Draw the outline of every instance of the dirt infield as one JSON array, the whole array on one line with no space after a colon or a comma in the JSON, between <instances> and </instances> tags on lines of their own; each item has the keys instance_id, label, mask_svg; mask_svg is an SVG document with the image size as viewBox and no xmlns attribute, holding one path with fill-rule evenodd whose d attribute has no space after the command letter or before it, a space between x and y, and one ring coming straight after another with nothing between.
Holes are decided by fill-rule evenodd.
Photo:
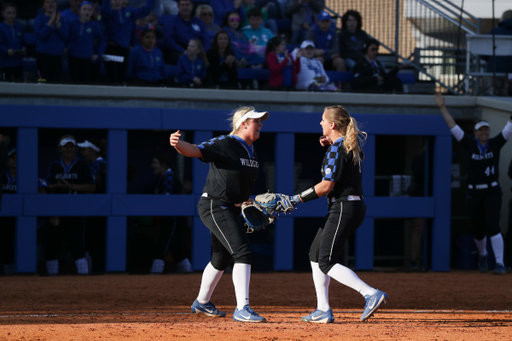
<instances>
[{"instance_id":1,"label":"dirt infield","mask_svg":"<svg viewBox=\"0 0 512 341\"><path fill-rule=\"evenodd\" d=\"M124 275L39 277L35 276L0 277L0 340L102 340L109 339L154 340L304 340L308 339L351 340L512 340L512 275L497 276L472 272L429 273L377 273L363 272L358 275L372 286L388 292L388 302L366 323L358 322L365 301L358 293L332 281L330 293L336 323L328 325L300 323L300 317L314 310L316 302L311 275L306 273L277 273L253 274L251 284L251 305L261 315L267 318L268 324L247 324L234 322L232 318L235 302L233 285L229 273L223 276L212 299L219 309L227 312L227 318L209 318L190 314L190 306L198 292L201 273L186 275L136 276Z\"/></svg>"}]
</instances>

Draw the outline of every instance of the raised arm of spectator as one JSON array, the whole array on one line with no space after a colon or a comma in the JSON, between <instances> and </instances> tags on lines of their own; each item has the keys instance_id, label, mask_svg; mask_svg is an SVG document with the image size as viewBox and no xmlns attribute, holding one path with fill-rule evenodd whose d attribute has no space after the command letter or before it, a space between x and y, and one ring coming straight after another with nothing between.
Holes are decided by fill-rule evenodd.
<instances>
[{"instance_id":1,"label":"raised arm of spectator","mask_svg":"<svg viewBox=\"0 0 512 341\"><path fill-rule=\"evenodd\" d=\"M174 17L167 21L164 26L164 38L165 44L169 49L183 53L186 50L178 44L175 39L178 33L176 29L176 17Z\"/></svg>"},{"instance_id":2,"label":"raised arm of spectator","mask_svg":"<svg viewBox=\"0 0 512 341\"><path fill-rule=\"evenodd\" d=\"M506 124L502 131L502 134L505 140L508 141L510 138L512 134L512 115L511 115L509 120Z\"/></svg>"},{"instance_id":3,"label":"raised arm of spectator","mask_svg":"<svg viewBox=\"0 0 512 341\"><path fill-rule=\"evenodd\" d=\"M55 21L56 32L60 39L64 41L67 41L69 36L69 23L63 18L61 18L60 13L57 13L57 17Z\"/></svg>"},{"instance_id":4,"label":"raised arm of spectator","mask_svg":"<svg viewBox=\"0 0 512 341\"><path fill-rule=\"evenodd\" d=\"M143 7L139 7L141 8L136 8L134 12L133 11L133 16L132 20L136 20L140 18L147 17L151 12L155 5L155 0L147 0Z\"/></svg>"},{"instance_id":5,"label":"raised arm of spectator","mask_svg":"<svg viewBox=\"0 0 512 341\"><path fill-rule=\"evenodd\" d=\"M50 35L53 29L53 27L45 22L45 17L41 15L40 15L38 16L37 16L34 22L34 31L36 36L39 41L46 41Z\"/></svg>"}]
</instances>

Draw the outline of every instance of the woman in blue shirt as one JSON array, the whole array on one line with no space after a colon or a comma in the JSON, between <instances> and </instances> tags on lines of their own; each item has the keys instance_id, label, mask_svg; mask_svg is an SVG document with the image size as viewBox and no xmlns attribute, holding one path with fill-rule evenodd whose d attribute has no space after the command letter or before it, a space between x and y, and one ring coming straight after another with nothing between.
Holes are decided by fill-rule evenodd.
<instances>
[{"instance_id":1,"label":"woman in blue shirt","mask_svg":"<svg viewBox=\"0 0 512 341\"><path fill-rule=\"evenodd\" d=\"M185 54L180 57L178 61L178 70L177 82L185 86L198 87L204 86L207 82L205 77L207 73L208 60L206 58L202 43L197 39L191 39L189 43Z\"/></svg>"},{"instance_id":2,"label":"woman in blue shirt","mask_svg":"<svg viewBox=\"0 0 512 341\"><path fill-rule=\"evenodd\" d=\"M99 23L91 20L93 9L92 3L85 1L81 3L80 12L80 18L70 23L69 28L70 32L69 35L68 48L70 76L72 81L78 83L86 83L90 82L91 68L92 63L99 62L107 46L107 41Z\"/></svg>"},{"instance_id":3,"label":"woman in blue shirt","mask_svg":"<svg viewBox=\"0 0 512 341\"><path fill-rule=\"evenodd\" d=\"M2 14L4 22L0 24L0 79L20 81L23 80L23 55L25 55L26 50L22 27L15 23L17 9L15 3L4 3Z\"/></svg>"},{"instance_id":4,"label":"woman in blue shirt","mask_svg":"<svg viewBox=\"0 0 512 341\"><path fill-rule=\"evenodd\" d=\"M63 59L62 58L65 46L65 42L68 38L69 32L69 28L68 24L62 20L60 14L56 9L56 0L44 0L43 7L40 13L36 18L34 24L34 29L37 40L36 47L36 63L39 75L39 81L44 82L57 82L61 80Z\"/></svg>"},{"instance_id":5,"label":"woman in blue shirt","mask_svg":"<svg viewBox=\"0 0 512 341\"><path fill-rule=\"evenodd\" d=\"M131 51L127 75L127 79L131 82L141 85L154 85L159 83L163 83L167 79L169 75L166 69L162 52L155 45L156 38L155 31L151 29L144 29L141 34L141 45L134 47Z\"/></svg>"}]
</instances>

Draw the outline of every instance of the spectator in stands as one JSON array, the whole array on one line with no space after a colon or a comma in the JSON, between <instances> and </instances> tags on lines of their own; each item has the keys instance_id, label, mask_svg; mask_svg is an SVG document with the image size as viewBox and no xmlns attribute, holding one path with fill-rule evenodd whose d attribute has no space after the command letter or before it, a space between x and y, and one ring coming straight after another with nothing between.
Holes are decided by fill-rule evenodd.
<instances>
[{"instance_id":1,"label":"spectator in stands","mask_svg":"<svg viewBox=\"0 0 512 341\"><path fill-rule=\"evenodd\" d=\"M201 19L197 18L192 15L193 8L193 4L191 0L178 0L178 5L179 11L178 15L165 23L164 28L164 37L166 45L170 50L170 52L166 60L168 64L176 65L178 60L186 50L191 39L198 39L206 49L209 49L210 44L206 27Z\"/></svg>"},{"instance_id":2,"label":"spectator in stands","mask_svg":"<svg viewBox=\"0 0 512 341\"><path fill-rule=\"evenodd\" d=\"M110 41L104 55L122 57L122 60L105 60L105 65L108 80L112 83L121 83L125 81L129 61L131 40L134 33L135 21L140 18L147 17L154 6L155 0L148 0L142 8L124 7L122 0L103 0L101 8L101 12L105 27L107 39Z\"/></svg>"},{"instance_id":3,"label":"spectator in stands","mask_svg":"<svg viewBox=\"0 0 512 341\"><path fill-rule=\"evenodd\" d=\"M178 61L178 75L176 78L179 83L185 86L196 87L201 87L208 84L206 80L208 62L201 41L198 39L191 39L186 50L187 53L181 56Z\"/></svg>"},{"instance_id":4,"label":"spectator in stands","mask_svg":"<svg viewBox=\"0 0 512 341\"><path fill-rule=\"evenodd\" d=\"M317 21L306 33L306 39L314 42L316 47L314 52L315 58L322 62L327 70L345 71L345 65L343 60L339 56L339 46L336 29L336 24L332 22L329 13L323 10L318 16Z\"/></svg>"},{"instance_id":5,"label":"spectator in stands","mask_svg":"<svg viewBox=\"0 0 512 341\"><path fill-rule=\"evenodd\" d=\"M79 216L72 217L53 217L49 219L48 224L41 229L41 238L47 263L47 268L48 274L53 275L57 274L59 269L59 259L63 239L65 239L69 245L79 274L89 274L89 265L85 255L84 235L85 231L84 218ZM58 194L75 194L94 193L95 189L95 182L90 169L86 162L75 155L77 150L75 138L71 135L64 135L59 142L58 149L61 157L59 161L54 161L50 167L47 178L48 189L51 193Z\"/></svg>"},{"instance_id":6,"label":"spectator in stands","mask_svg":"<svg viewBox=\"0 0 512 341\"><path fill-rule=\"evenodd\" d=\"M271 74L269 85L270 90L287 90L294 89L297 84L297 75L301 70L300 58L302 54L302 51L298 51L294 58L286 48L286 40L279 36L274 37L268 42L266 50L266 61Z\"/></svg>"},{"instance_id":7,"label":"spectator in stands","mask_svg":"<svg viewBox=\"0 0 512 341\"><path fill-rule=\"evenodd\" d=\"M277 26L275 20L269 18L269 12L273 13L272 17L276 18L276 11L274 3L269 2L266 6L262 7L255 6L255 0L242 0L242 6L244 11L246 15L245 19L241 23L241 27L245 27L250 25L247 14L251 9L256 7L261 9L263 20L264 27L268 28L272 32L274 36L277 35Z\"/></svg>"},{"instance_id":8,"label":"spectator in stands","mask_svg":"<svg viewBox=\"0 0 512 341\"><path fill-rule=\"evenodd\" d=\"M0 80L12 81L23 81L23 57L26 53L26 43L24 37L23 30L21 26L15 23L17 11L16 5L13 3L4 3L2 10L2 15L4 19L4 22L0 24Z\"/></svg>"},{"instance_id":9,"label":"spectator in stands","mask_svg":"<svg viewBox=\"0 0 512 341\"><path fill-rule=\"evenodd\" d=\"M230 36L231 44L236 56L238 67L244 67L247 65L253 65L260 64L264 62L263 56L257 54L254 49L252 44L241 30L240 27L240 17L236 11L230 11L225 16L222 27Z\"/></svg>"},{"instance_id":10,"label":"spectator in stands","mask_svg":"<svg viewBox=\"0 0 512 341\"><path fill-rule=\"evenodd\" d=\"M155 31L157 41L163 38L163 27L159 24L157 15L151 14L149 16L142 18L138 19L135 26L137 43L133 45L135 46L140 45L141 37L141 33L146 29L151 29Z\"/></svg>"},{"instance_id":11,"label":"spectator in stands","mask_svg":"<svg viewBox=\"0 0 512 341\"><path fill-rule=\"evenodd\" d=\"M76 20L79 20L81 16L80 12L82 0L69 0L69 2L70 8L67 9L61 12L61 18L62 18L68 23L70 23Z\"/></svg>"},{"instance_id":12,"label":"spectator in stands","mask_svg":"<svg viewBox=\"0 0 512 341\"><path fill-rule=\"evenodd\" d=\"M87 163L95 180L95 189L94 194L106 194L107 164L103 157L106 146L106 139L89 138L89 139L77 144L81 148L82 156ZM85 217L86 227L86 231L85 240L86 248L90 254L92 264L92 273L102 273L105 268L105 250L106 228L106 217Z\"/></svg>"},{"instance_id":13,"label":"spectator in stands","mask_svg":"<svg viewBox=\"0 0 512 341\"><path fill-rule=\"evenodd\" d=\"M203 21L207 30L210 44L213 42L214 37L217 32L221 30L220 26L214 23L213 19L214 15L212 7L208 5L204 4L203 5L199 5L196 10L196 17L197 17Z\"/></svg>"},{"instance_id":14,"label":"spectator in stands","mask_svg":"<svg viewBox=\"0 0 512 341\"><path fill-rule=\"evenodd\" d=\"M363 46L370 38L368 34L362 29L362 19L360 13L353 10L349 10L342 16L342 28L339 34L339 50L340 56L343 60L347 70L353 70L355 63L364 57L364 53L362 52Z\"/></svg>"},{"instance_id":15,"label":"spectator in stands","mask_svg":"<svg viewBox=\"0 0 512 341\"><path fill-rule=\"evenodd\" d=\"M242 5L242 0L215 0L210 2L214 13L214 21L217 25L221 25L224 18L228 12L235 11L239 16L242 23L245 19L245 12Z\"/></svg>"},{"instance_id":16,"label":"spectator in stands","mask_svg":"<svg viewBox=\"0 0 512 341\"><path fill-rule=\"evenodd\" d=\"M292 16L292 37L290 43L293 44L300 44L304 39L306 33L309 29L316 21L319 13L324 10L325 4L325 0L289 0L287 7L287 11L290 16Z\"/></svg>"},{"instance_id":17,"label":"spectator in stands","mask_svg":"<svg viewBox=\"0 0 512 341\"><path fill-rule=\"evenodd\" d=\"M15 253L15 241L16 219L15 217L0 217L0 262L3 266L3 274L10 275L14 273ZM17 173L16 170L16 150L14 149L9 151L7 161L8 168L4 173L2 168L0 171L0 187L2 187L4 194L16 194L17 187L16 182Z\"/></svg>"},{"instance_id":18,"label":"spectator in stands","mask_svg":"<svg viewBox=\"0 0 512 341\"><path fill-rule=\"evenodd\" d=\"M254 46L255 51L259 54L265 59L265 51L268 41L274 37L273 33L269 29L262 27L262 23L263 19L261 9L257 8L253 8L247 13L249 20L250 26L242 28L243 33L247 38Z\"/></svg>"},{"instance_id":19,"label":"spectator in stands","mask_svg":"<svg viewBox=\"0 0 512 341\"><path fill-rule=\"evenodd\" d=\"M301 45L302 56L300 58L300 71L298 75L298 80L296 88L299 90L316 91L336 91L337 89L335 85L329 83L329 78L325 71L322 63L314 57L315 46L313 42L305 40ZM299 54L298 48L293 53L295 54Z\"/></svg>"},{"instance_id":20,"label":"spectator in stands","mask_svg":"<svg viewBox=\"0 0 512 341\"><path fill-rule=\"evenodd\" d=\"M222 30L215 34L213 42L210 49L207 51L206 55L209 64L208 71L209 78L214 85L220 88L226 88L230 89L239 88L238 76L238 72L235 54L231 46L231 43L229 35L226 31Z\"/></svg>"},{"instance_id":21,"label":"spectator in stands","mask_svg":"<svg viewBox=\"0 0 512 341\"><path fill-rule=\"evenodd\" d=\"M108 43L99 23L91 20L93 9L92 3L88 1L83 1L80 8L80 18L74 21L69 24L68 57L70 76L72 82L79 83L90 83L91 68L92 64L100 61Z\"/></svg>"},{"instance_id":22,"label":"spectator in stands","mask_svg":"<svg viewBox=\"0 0 512 341\"><path fill-rule=\"evenodd\" d=\"M186 227L187 221L186 217L160 217L160 230L156 239L156 247L154 250L154 258L151 270L151 273L155 274L162 273L165 265L164 258L170 252L177 266L177 272L183 273L192 271L190 262L186 256L184 248L183 235L183 229ZM157 181L154 193L164 195L181 194L182 190L181 183L172 169L170 159L165 155L157 155L153 160L151 166L157 176Z\"/></svg>"},{"instance_id":23,"label":"spectator in stands","mask_svg":"<svg viewBox=\"0 0 512 341\"><path fill-rule=\"evenodd\" d=\"M489 58L487 66L487 72L506 73L512 74L512 55L507 56L497 56L493 58L492 56ZM488 34L501 35L512 35L512 10L507 10L502 14L501 19L497 26L491 30ZM512 97L512 79L509 78L508 85L508 95ZM506 88L506 85L496 84L501 88ZM507 91L502 91L505 93Z\"/></svg>"},{"instance_id":24,"label":"spectator in stands","mask_svg":"<svg viewBox=\"0 0 512 341\"><path fill-rule=\"evenodd\" d=\"M155 46L156 39L155 32L151 29L145 29L141 35L141 46L137 46L132 49L130 53L130 58L127 76L128 80L139 85L147 85L164 84L168 81L169 74L166 68L163 55L160 49Z\"/></svg>"},{"instance_id":25,"label":"spectator in stands","mask_svg":"<svg viewBox=\"0 0 512 341\"><path fill-rule=\"evenodd\" d=\"M387 73L381 63L376 59L380 43L374 39L369 39L363 47L364 57L357 62L354 68L354 90L362 92L402 92L403 89L401 81L397 76L399 69L405 68L405 63L395 67Z\"/></svg>"},{"instance_id":26,"label":"spectator in stands","mask_svg":"<svg viewBox=\"0 0 512 341\"><path fill-rule=\"evenodd\" d=\"M160 10L155 12L154 14L158 16L165 15L177 15L179 11L177 2L173 0L160 0Z\"/></svg>"},{"instance_id":27,"label":"spectator in stands","mask_svg":"<svg viewBox=\"0 0 512 341\"><path fill-rule=\"evenodd\" d=\"M35 35L37 39L36 48L36 63L39 75L40 82L57 82L61 80L65 42L68 38L69 32L69 25L61 20L61 15L56 10L56 0L44 0L42 11L36 18L34 24Z\"/></svg>"}]
</instances>

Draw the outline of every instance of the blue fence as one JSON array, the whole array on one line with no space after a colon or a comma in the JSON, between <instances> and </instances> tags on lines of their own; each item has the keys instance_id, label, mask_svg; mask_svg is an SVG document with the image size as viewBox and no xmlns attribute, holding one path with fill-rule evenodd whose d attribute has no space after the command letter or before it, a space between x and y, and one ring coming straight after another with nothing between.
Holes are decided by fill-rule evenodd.
<instances>
[{"instance_id":1,"label":"blue fence","mask_svg":"<svg viewBox=\"0 0 512 341\"><path fill-rule=\"evenodd\" d=\"M143 108L122 108L1 105L0 110L0 127L17 127L17 153L18 171L16 195L5 195L0 216L16 216L16 272L32 273L36 271L36 221L38 216L107 216L106 249L106 271L126 271L126 216L151 215L193 216L192 245L192 265L195 270L203 269L210 257L210 241L209 232L200 221L196 208L209 168L198 160L193 161L193 195L127 195L127 158L128 130L136 129L193 130L195 144L212 138L213 131L227 131L226 112L217 110L194 110ZM355 236L355 267L359 270L373 269L374 219L387 217L402 218L432 218L432 271L448 271L450 263L450 191L452 136L440 116L373 114L353 114L357 121L365 123L365 130L369 135L364 148L366 154L363 185L367 207L367 217ZM38 128L108 129L108 142L107 195L37 195ZM417 135L434 136L433 197L375 197L375 135ZM320 133L320 113L272 112L269 120L264 123L263 131L276 133L275 148L275 188L277 192L294 193L294 157L295 133ZM293 270L293 218L326 216L325 199L319 199L303 205L290 216L282 217L276 222L274 248L274 270Z\"/></svg>"}]
</instances>

